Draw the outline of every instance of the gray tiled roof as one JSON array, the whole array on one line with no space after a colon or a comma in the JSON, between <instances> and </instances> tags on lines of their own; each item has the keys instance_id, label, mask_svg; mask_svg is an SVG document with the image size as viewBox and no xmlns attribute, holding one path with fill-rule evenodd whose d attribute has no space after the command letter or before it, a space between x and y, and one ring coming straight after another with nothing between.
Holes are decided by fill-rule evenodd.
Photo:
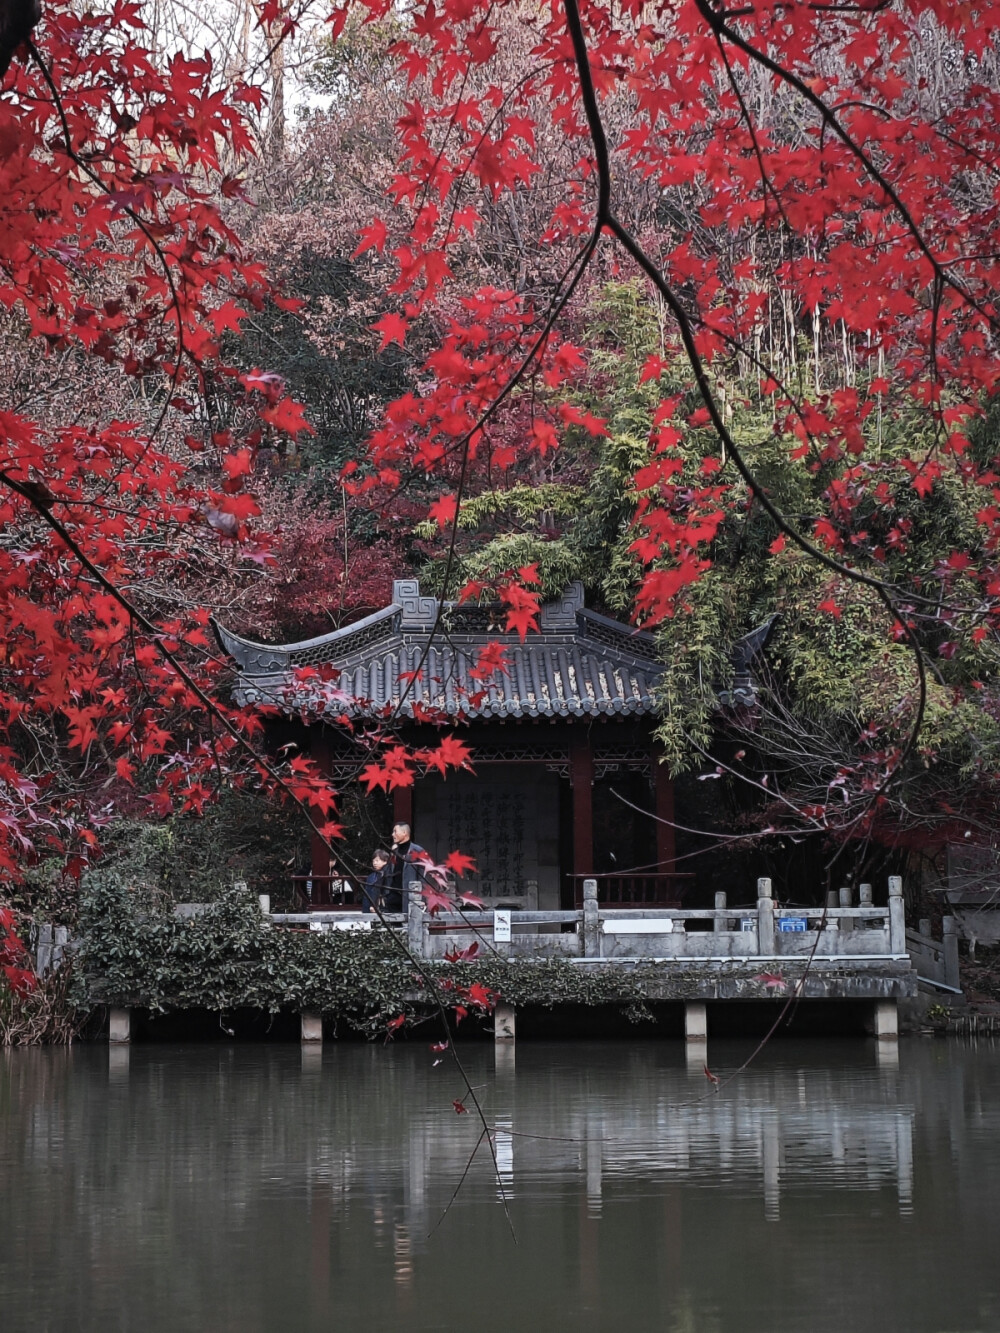
<instances>
[{"instance_id":1,"label":"gray tiled roof","mask_svg":"<svg viewBox=\"0 0 1000 1333\"><path fill-rule=\"evenodd\" d=\"M653 637L584 608L582 585L573 583L561 600L542 607L539 633L530 633L524 643L503 629L503 617L498 608L458 606L422 596L416 580L396 580L391 605L361 621L318 638L276 647L253 643L215 626L221 645L239 666L237 697L244 703L272 703L290 710L306 706L333 714L371 715L390 710L410 718L426 709L474 717L558 717L645 714L655 709L651 693L660 673ZM507 671L484 683L469 677L481 647L493 639L504 643ZM319 668L305 680L295 674L303 667Z\"/></svg>"}]
</instances>

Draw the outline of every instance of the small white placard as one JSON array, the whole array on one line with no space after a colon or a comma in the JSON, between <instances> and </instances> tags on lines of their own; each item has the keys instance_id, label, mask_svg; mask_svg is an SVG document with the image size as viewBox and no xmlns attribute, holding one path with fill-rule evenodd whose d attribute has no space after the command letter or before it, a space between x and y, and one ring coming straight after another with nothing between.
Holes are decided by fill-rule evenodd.
<instances>
[{"instance_id":1,"label":"small white placard","mask_svg":"<svg viewBox=\"0 0 1000 1333\"><path fill-rule=\"evenodd\" d=\"M604 934L657 934L672 933L674 929L674 922L672 918L659 919L651 918L633 918L621 920L603 920L602 925Z\"/></svg>"},{"instance_id":2,"label":"small white placard","mask_svg":"<svg viewBox=\"0 0 1000 1333\"><path fill-rule=\"evenodd\" d=\"M372 920L349 919L330 921L315 921L309 923L309 930L313 932L326 933L333 931L363 931L372 930Z\"/></svg>"},{"instance_id":3,"label":"small white placard","mask_svg":"<svg viewBox=\"0 0 1000 1333\"><path fill-rule=\"evenodd\" d=\"M506 909L494 911L493 933L495 942L510 942L512 937L511 911Z\"/></svg>"}]
</instances>

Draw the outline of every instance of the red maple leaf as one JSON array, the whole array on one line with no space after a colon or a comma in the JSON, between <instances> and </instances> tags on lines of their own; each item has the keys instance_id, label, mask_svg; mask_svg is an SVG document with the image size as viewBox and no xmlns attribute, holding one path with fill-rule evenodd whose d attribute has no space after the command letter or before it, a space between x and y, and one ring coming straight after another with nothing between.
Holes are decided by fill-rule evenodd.
<instances>
[{"instance_id":1,"label":"red maple leaf","mask_svg":"<svg viewBox=\"0 0 1000 1333\"><path fill-rule=\"evenodd\" d=\"M467 946L461 949L453 948L447 951L444 956L446 961L454 963L461 962L472 962L479 954L480 946L478 941L473 941Z\"/></svg>"},{"instance_id":2,"label":"red maple leaf","mask_svg":"<svg viewBox=\"0 0 1000 1333\"><path fill-rule=\"evenodd\" d=\"M540 599L537 593L524 587L519 583L508 583L501 590L501 597L507 608L506 615L506 628L517 632L523 643L529 631L538 629L538 619L540 612Z\"/></svg>"},{"instance_id":3,"label":"red maple leaf","mask_svg":"<svg viewBox=\"0 0 1000 1333\"><path fill-rule=\"evenodd\" d=\"M764 972L754 977L755 980L762 983L766 988L770 989L785 988L786 984L785 980L780 974L767 972Z\"/></svg>"},{"instance_id":4,"label":"red maple leaf","mask_svg":"<svg viewBox=\"0 0 1000 1333\"><path fill-rule=\"evenodd\" d=\"M464 997L470 1005L485 1011L491 1011L495 1006L497 997L495 993L481 983L477 982L468 987L464 993Z\"/></svg>"},{"instance_id":5,"label":"red maple leaf","mask_svg":"<svg viewBox=\"0 0 1000 1333\"><path fill-rule=\"evenodd\" d=\"M453 899L434 884L425 881L421 890L421 895L425 909L432 916L442 911L449 911L453 909L454 905Z\"/></svg>"},{"instance_id":6,"label":"red maple leaf","mask_svg":"<svg viewBox=\"0 0 1000 1333\"><path fill-rule=\"evenodd\" d=\"M461 877L468 873L474 872L476 863L473 858L459 851L451 851L445 859L444 865L449 871Z\"/></svg>"},{"instance_id":7,"label":"red maple leaf","mask_svg":"<svg viewBox=\"0 0 1000 1333\"><path fill-rule=\"evenodd\" d=\"M384 251L388 233L385 225L379 218L374 218L371 224L361 230L359 244L351 256L352 260L357 258L371 248L375 248L379 254Z\"/></svg>"},{"instance_id":8,"label":"red maple leaf","mask_svg":"<svg viewBox=\"0 0 1000 1333\"><path fill-rule=\"evenodd\" d=\"M393 341L403 348L409 326L408 321L396 312L389 312L371 326L374 331L380 333L381 337L379 352L384 351Z\"/></svg>"},{"instance_id":9,"label":"red maple leaf","mask_svg":"<svg viewBox=\"0 0 1000 1333\"><path fill-rule=\"evenodd\" d=\"M315 435L315 429L306 419L303 405L288 397L284 397L276 404L263 407L260 411L261 418L284 433L295 439L302 431Z\"/></svg>"},{"instance_id":10,"label":"red maple leaf","mask_svg":"<svg viewBox=\"0 0 1000 1333\"><path fill-rule=\"evenodd\" d=\"M440 740L436 747L418 752L418 758L429 768L434 768L444 776L452 768L472 770L470 761L472 750L453 735L447 735Z\"/></svg>"},{"instance_id":11,"label":"red maple leaf","mask_svg":"<svg viewBox=\"0 0 1000 1333\"><path fill-rule=\"evenodd\" d=\"M429 518L435 522L440 530L450 526L453 522L458 510L457 498L453 495L443 495L430 506L429 513Z\"/></svg>"}]
</instances>

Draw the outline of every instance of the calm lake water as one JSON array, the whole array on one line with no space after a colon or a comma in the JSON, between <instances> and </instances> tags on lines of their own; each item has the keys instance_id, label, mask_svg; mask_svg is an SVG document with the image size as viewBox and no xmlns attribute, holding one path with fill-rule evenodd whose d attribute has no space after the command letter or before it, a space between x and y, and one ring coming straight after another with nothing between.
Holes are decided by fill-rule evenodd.
<instances>
[{"instance_id":1,"label":"calm lake water","mask_svg":"<svg viewBox=\"0 0 1000 1333\"><path fill-rule=\"evenodd\" d=\"M277 1330L512 1331L575 1330L681 1333L977 1333L1000 1328L1000 1046L913 1039L880 1056L873 1041L774 1042L751 1069L714 1095L695 1056L689 1071L681 1042L521 1044L496 1062L489 1044L459 1048L496 1129L497 1174L483 1149L446 1212L479 1133L476 1120L451 1108L462 1088L453 1068L422 1045L328 1045L320 1052L276 1045L91 1047L0 1052L0 1327L7 1333L77 1330L270 1333ZM747 1046L712 1043L711 1066L722 1074L745 1058Z\"/></svg>"}]
</instances>

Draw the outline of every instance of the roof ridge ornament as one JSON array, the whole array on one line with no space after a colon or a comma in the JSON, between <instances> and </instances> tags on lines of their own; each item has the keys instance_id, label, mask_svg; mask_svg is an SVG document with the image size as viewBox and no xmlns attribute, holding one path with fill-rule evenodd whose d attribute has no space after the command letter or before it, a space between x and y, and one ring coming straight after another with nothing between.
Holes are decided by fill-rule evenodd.
<instances>
[{"instance_id":1,"label":"roof ridge ornament","mask_svg":"<svg viewBox=\"0 0 1000 1333\"><path fill-rule=\"evenodd\" d=\"M419 579L398 579L393 581L392 590L392 602L401 608L400 629L430 629L438 618L439 602L435 597L421 596Z\"/></svg>"},{"instance_id":2,"label":"roof ridge ornament","mask_svg":"<svg viewBox=\"0 0 1000 1333\"><path fill-rule=\"evenodd\" d=\"M572 632L576 630L578 613L584 609L585 602L583 582L576 580L568 585L561 598L555 601L544 603L541 608L539 624L542 631L563 631Z\"/></svg>"},{"instance_id":3,"label":"roof ridge ornament","mask_svg":"<svg viewBox=\"0 0 1000 1333\"><path fill-rule=\"evenodd\" d=\"M395 579L392 585L392 602L401 609L400 628L404 630L431 629L437 620L440 603L436 597L421 595L419 579ZM543 603L540 609L540 627L542 631L572 633L577 629L577 614L585 608L584 588L581 581L577 580L569 584L561 598ZM456 603L445 603L446 608L454 607Z\"/></svg>"}]
</instances>

